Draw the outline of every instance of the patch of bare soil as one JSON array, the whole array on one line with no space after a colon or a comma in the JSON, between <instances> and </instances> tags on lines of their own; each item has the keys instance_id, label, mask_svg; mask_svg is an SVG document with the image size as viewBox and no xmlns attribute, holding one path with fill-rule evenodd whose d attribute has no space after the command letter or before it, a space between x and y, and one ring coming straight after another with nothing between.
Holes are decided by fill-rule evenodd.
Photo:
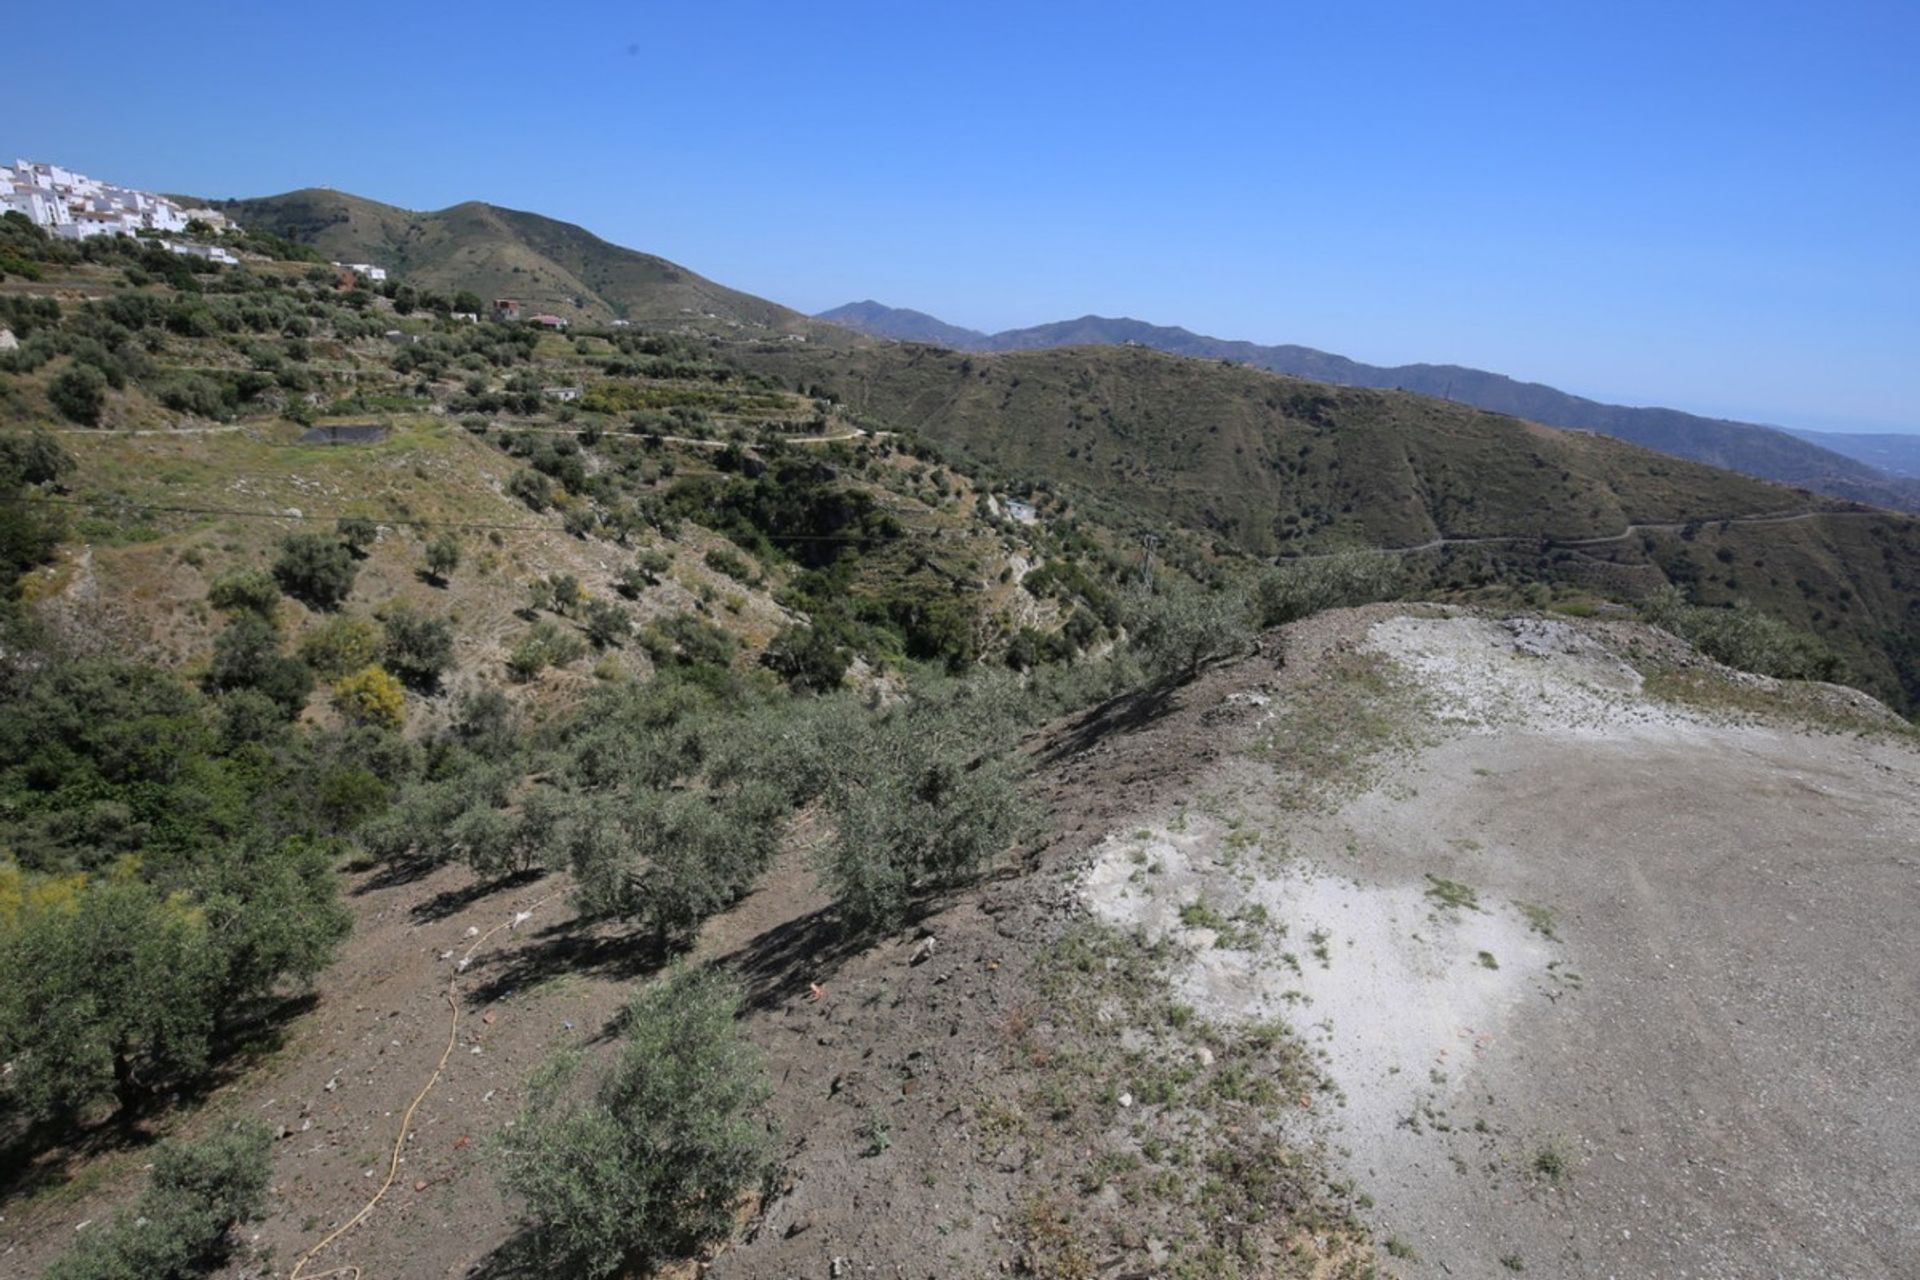
<instances>
[{"instance_id":1,"label":"patch of bare soil","mask_svg":"<svg viewBox=\"0 0 1920 1280\"><path fill-rule=\"evenodd\" d=\"M1706 668L1645 629L1441 614L1371 619L1353 653L1324 652L1317 668L1352 697L1310 687L1275 705L1256 751L1227 764L1187 804L1122 825L1099 846L1080 887L1091 912L1186 952L1172 980L1201 1014L1241 1025L1280 1016L1312 1044L1343 1101L1327 1131L1396 1268L1408 1275L1691 1276L1695 1277L1920 1275L1920 1171L1910 1157L1920 1136L1920 1036L1908 1008L1920 971L1910 940L1920 920L1920 753L1883 713L1832 691L1789 690ZM1397 714L1410 731L1328 766L1315 700L1350 726ZM1320 805L1297 803L1301 762L1320 762ZM1678 666L1695 677L1683 702L1658 698Z\"/></svg>"}]
</instances>

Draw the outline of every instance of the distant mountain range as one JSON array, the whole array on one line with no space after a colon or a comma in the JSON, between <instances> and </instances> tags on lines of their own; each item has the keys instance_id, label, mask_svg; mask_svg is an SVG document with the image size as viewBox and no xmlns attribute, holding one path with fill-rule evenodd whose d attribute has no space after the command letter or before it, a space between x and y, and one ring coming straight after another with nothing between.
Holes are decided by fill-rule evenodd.
<instances>
[{"instance_id":1,"label":"distant mountain range","mask_svg":"<svg viewBox=\"0 0 1920 1280\"><path fill-rule=\"evenodd\" d=\"M1547 425L1597 431L1673 455L1826 494L1905 510L1920 510L1920 437L1864 436L1789 431L1764 425L1709 418L1674 410L1606 404L1487 371L1454 365L1373 366L1305 346L1260 344L1216 338L1131 319L1095 316L991 334L950 325L922 312L888 307L869 300L822 312L815 318L875 337L985 353L1071 346L1132 344L1174 354L1228 361L1340 385L1403 390L1437 396Z\"/></svg>"},{"instance_id":2,"label":"distant mountain range","mask_svg":"<svg viewBox=\"0 0 1920 1280\"><path fill-rule=\"evenodd\" d=\"M1787 429L1792 435L1824 448L1899 476L1920 479L1920 434L1878 433L1842 433Z\"/></svg>"}]
</instances>

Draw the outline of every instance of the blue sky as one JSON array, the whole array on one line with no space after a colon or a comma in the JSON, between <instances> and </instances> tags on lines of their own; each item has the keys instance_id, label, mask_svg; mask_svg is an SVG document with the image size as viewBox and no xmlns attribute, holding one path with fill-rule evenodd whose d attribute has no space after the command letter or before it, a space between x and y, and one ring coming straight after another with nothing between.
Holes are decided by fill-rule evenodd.
<instances>
[{"instance_id":1,"label":"blue sky","mask_svg":"<svg viewBox=\"0 0 1920 1280\"><path fill-rule=\"evenodd\" d=\"M475 197L556 216L809 312L868 296L988 330L1094 313L1123 314L1222 336L1312 345L1376 363L1457 361L1595 396L1816 428L1920 430L1920 4L1898 3L1165 4L528 4L134 5L105 0L79 30L58 6L28 6L10 19L9 98L0 147L133 184L223 197L324 184L423 210Z\"/></svg>"}]
</instances>

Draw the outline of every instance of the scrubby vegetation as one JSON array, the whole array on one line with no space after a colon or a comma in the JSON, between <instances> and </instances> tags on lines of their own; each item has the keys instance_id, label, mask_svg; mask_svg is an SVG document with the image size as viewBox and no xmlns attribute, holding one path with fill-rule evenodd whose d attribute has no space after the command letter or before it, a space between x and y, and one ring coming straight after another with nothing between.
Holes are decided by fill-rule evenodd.
<instances>
[{"instance_id":1,"label":"scrubby vegetation","mask_svg":"<svg viewBox=\"0 0 1920 1280\"><path fill-rule=\"evenodd\" d=\"M1678 635L1710 657L1737 669L1782 679L1831 681L1841 678L1844 669L1840 657L1818 637L1796 629L1775 618L1746 607L1710 608L1688 604L1678 588L1668 587L1641 603L1645 619Z\"/></svg>"},{"instance_id":2,"label":"scrubby vegetation","mask_svg":"<svg viewBox=\"0 0 1920 1280\"><path fill-rule=\"evenodd\" d=\"M730 1231L739 1197L764 1172L772 1150L766 1128L754 1113L768 1091L759 1057L734 1028L739 996L711 970L683 970L670 974L636 999L625 1014L619 1057L584 1097L579 1057L567 1054L549 1064L533 1081L531 1103L503 1144L506 1185L523 1198L534 1242L546 1264L569 1276L603 1278L689 1255Z\"/></svg>"},{"instance_id":3,"label":"scrubby vegetation","mask_svg":"<svg viewBox=\"0 0 1920 1280\"><path fill-rule=\"evenodd\" d=\"M1259 575L1253 590L1253 607L1258 626L1267 627L1283 625L1328 609L1391 600L1406 589L1406 567L1399 557L1361 550L1350 551L1281 564Z\"/></svg>"},{"instance_id":4,"label":"scrubby vegetation","mask_svg":"<svg viewBox=\"0 0 1920 1280\"><path fill-rule=\"evenodd\" d=\"M1127 615L1128 629L1148 671L1158 678L1174 680L1189 678L1206 662L1241 652L1252 642L1253 633L1246 599L1238 590L1212 590L1175 579L1162 582L1157 590L1142 590L1130 600Z\"/></svg>"},{"instance_id":5,"label":"scrubby vegetation","mask_svg":"<svg viewBox=\"0 0 1920 1280\"><path fill-rule=\"evenodd\" d=\"M263 1123L250 1121L194 1142L166 1142L155 1151L150 1184L134 1204L120 1211L111 1222L92 1227L73 1250L45 1272L47 1280L185 1280L213 1273L231 1253L233 1227L260 1216L267 1204L271 1136Z\"/></svg>"},{"instance_id":6,"label":"scrubby vegetation","mask_svg":"<svg viewBox=\"0 0 1920 1280\"><path fill-rule=\"evenodd\" d=\"M337 744L286 730L279 712L254 718L245 691L214 704L168 674L124 664L53 659L15 683L0 717L0 873L0 1037L12 1064L0 1103L18 1118L43 1126L74 1123L104 1108L135 1109L167 1090L194 1086L235 1032L264 1014L283 983L309 980L322 969L346 928L332 870L339 853L313 813L315 773L327 776Z\"/></svg>"}]
</instances>

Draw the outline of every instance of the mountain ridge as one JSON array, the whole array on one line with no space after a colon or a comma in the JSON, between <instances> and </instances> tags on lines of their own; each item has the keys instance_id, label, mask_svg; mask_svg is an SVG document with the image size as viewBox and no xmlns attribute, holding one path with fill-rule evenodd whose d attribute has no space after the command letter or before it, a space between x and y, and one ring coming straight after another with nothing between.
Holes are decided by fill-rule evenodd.
<instances>
[{"instance_id":1,"label":"mountain ridge","mask_svg":"<svg viewBox=\"0 0 1920 1280\"><path fill-rule=\"evenodd\" d=\"M1786 429L1790 435L1898 476L1920 478L1920 435L1889 432L1832 432L1797 429Z\"/></svg>"},{"instance_id":2,"label":"mountain ridge","mask_svg":"<svg viewBox=\"0 0 1920 1280\"><path fill-rule=\"evenodd\" d=\"M1468 366L1424 363L1380 367L1299 344L1266 345L1203 335L1181 327L1096 315L988 334L949 325L925 313L891 308L869 301L824 312L815 317L878 338L924 342L984 353L1089 345L1136 345L1195 358L1228 360L1294 376L1351 386L1418 392L1557 427L1597 431L1672 455L1843 498L1907 510L1920 510L1920 479L1877 465L1871 460L1779 427L1700 416L1666 408L1610 404ZM944 332L950 339L939 342L921 334Z\"/></svg>"},{"instance_id":3,"label":"mountain ridge","mask_svg":"<svg viewBox=\"0 0 1920 1280\"><path fill-rule=\"evenodd\" d=\"M277 195L210 202L242 223L312 246L336 261L366 261L385 267L417 289L470 290L486 298L509 297L572 321L705 322L799 334L820 333L824 328L795 310L714 282L664 258L616 245L577 225L533 213L473 200L432 211L411 211L329 188L305 188Z\"/></svg>"}]
</instances>

